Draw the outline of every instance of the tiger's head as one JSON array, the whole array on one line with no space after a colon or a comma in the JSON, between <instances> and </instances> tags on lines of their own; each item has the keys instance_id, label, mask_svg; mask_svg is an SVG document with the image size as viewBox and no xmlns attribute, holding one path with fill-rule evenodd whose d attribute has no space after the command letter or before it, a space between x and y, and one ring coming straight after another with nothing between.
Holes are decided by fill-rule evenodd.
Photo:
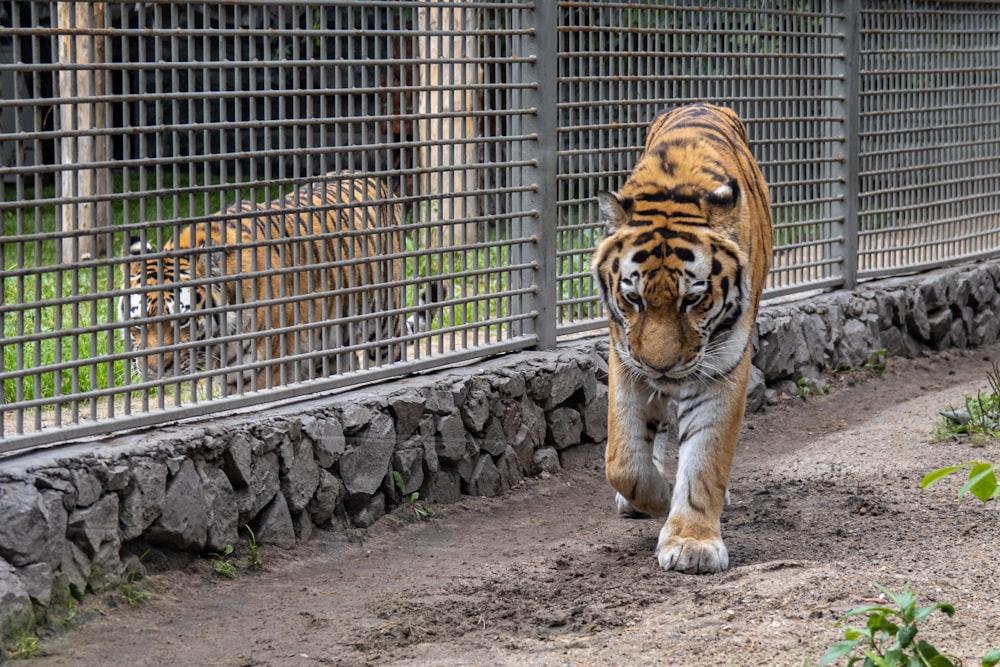
<instances>
[{"instance_id":1,"label":"tiger's head","mask_svg":"<svg viewBox=\"0 0 1000 667\"><path fill-rule=\"evenodd\" d=\"M132 360L135 371L148 379L181 375L204 367L201 359L206 355L205 346L188 345L214 336L223 329L219 314L205 313L207 309L220 302L218 286L192 283L195 278L191 256L153 253L152 246L133 236L127 251L130 261L124 265L126 284L130 292L121 297L118 309L123 322L129 323L126 348L139 354ZM153 351L168 350L159 354L146 354Z\"/></svg>"},{"instance_id":2,"label":"tiger's head","mask_svg":"<svg viewBox=\"0 0 1000 667\"><path fill-rule=\"evenodd\" d=\"M611 342L622 365L633 377L642 377L655 390L665 390L691 380L707 381L731 374L748 349L762 284L770 262L770 215L765 185L754 164L750 170L739 153L746 150L745 141L726 124L706 130L704 118L695 123L681 123L680 127L654 121L643 156L619 193L601 192L598 198L604 233L591 262L610 325Z\"/></svg>"}]
</instances>

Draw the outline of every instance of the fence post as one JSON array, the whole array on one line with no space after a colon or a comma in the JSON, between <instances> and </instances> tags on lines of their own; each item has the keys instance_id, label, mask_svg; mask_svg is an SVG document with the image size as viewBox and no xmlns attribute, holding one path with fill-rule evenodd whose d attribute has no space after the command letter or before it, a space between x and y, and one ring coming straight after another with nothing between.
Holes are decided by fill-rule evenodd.
<instances>
[{"instance_id":1,"label":"fence post","mask_svg":"<svg viewBox=\"0 0 1000 667\"><path fill-rule=\"evenodd\" d=\"M859 232L860 156L860 122L860 70L861 44L858 0L843 0L844 67L843 71L844 83L843 89L844 103L843 129L845 138L843 171L844 181L843 188L844 242L843 265L843 289L853 289L857 283L859 260Z\"/></svg>"},{"instance_id":2,"label":"fence post","mask_svg":"<svg viewBox=\"0 0 1000 667\"><path fill-rule=\"evenodd\" d=\"M60 118L61 129L68 134L62 138L60 146L63 170L61 179L62 197L94 198L110 193L110 174L106 167L93 168L92 164L107 162L107 137L102 134L107 124L107 103L101 99L105 94L104 64L105 56L105 38L97 31L105 27L105 7L103 2L83 3L58 2L59 42L59 62L62 67L59 72ZM77 203L64 203L61 207L61 232L75 232L62 238L62 262L69 263L108 255L110 249L110 235L106 233L91 235L76 232L111 226L111 206L109 201L85 201Z\"/></svg>"},{"instance_id":3,"label":"fence post","mask_svg":"<svg viewBox=\"0 0 1000 667\"><path fill-rule=\"evenodd\" d=\"M533 72L535 82L534 99L529 102L535 113L525 121L527 128L534 137L535 188L529 202L534 213L535 260L537 267L535 272L537 291L535 302L537 315L534 325L539 348L552 349L556 346L557 312L556 252L557 190L556 173L557 169L558 91L557 84L558 60L558 3L548 0L539 0L534 5L533 31L528 42L529 53L525 54L533 57L533 65L528 71Z\"/></svg>"}]
</instances>

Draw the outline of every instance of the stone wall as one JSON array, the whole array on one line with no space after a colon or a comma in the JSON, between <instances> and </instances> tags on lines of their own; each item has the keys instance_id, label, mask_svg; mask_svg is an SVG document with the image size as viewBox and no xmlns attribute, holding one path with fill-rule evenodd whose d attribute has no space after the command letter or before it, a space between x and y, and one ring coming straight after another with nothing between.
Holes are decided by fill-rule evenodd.
<instances>
[{"instance_id":1,"label":"stone wall","mask_svg":"<svg viewBox=\"0 0 1000 667\"><path fill-rule=\"evenodd\" d=\"M148 548L206 554L246 539L248 525L260 543L291 549L318 529L370 526L416 491L425 503L450 503L464 495L501 495L526 476L552 473L598 454L606 437L606 343L603 336L568 343L551 352L526 352L283 407L212 419L210 423L176 425L3 459L0 465L0 633L10 635L29 624L55 620L67 607L68 598L115 588L140 564L137 557ZM1000 332L1000 262L990 262L864 285L856 291L833 293L761 309L754 349L755 371L748 409L757 410L784 384L835 369L861 366L883 349L891 356L915 356L948 347L975 346L994 342Z\"/></svg>"}]
</instances>

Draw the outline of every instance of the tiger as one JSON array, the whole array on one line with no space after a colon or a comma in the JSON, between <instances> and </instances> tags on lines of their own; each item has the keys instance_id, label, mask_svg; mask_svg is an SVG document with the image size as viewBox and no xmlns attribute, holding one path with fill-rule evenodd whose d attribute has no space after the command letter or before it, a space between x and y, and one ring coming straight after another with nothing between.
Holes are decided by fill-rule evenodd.
<instances>
[{"instance_id":1,"label":"tiger","mask_svg":"<svg viewBox=\"0 0 1000 667\"><path fill-rule=\"evenodd\" d=\"M606 477L616 491L615 504L619 514L667 516L659 534L655 554L660 568L688 573L716 573L729 567L728 551L721 537L720 517L728 495L729 477L745 407L751 364L752 336L762 291L771 264L772 228L769 189L750 151L746 127L734 110L699 102L660 113L651 121L643 150L627 180L618 191L597 193L601 237L592 256L591 268L609 326L608 383L608 435L605 456ZM667 478L657 437L665 423L674 423L679 447L673 486ZM676 422L668 422L671 400L676 402Z\"/></svg>"},{"instance_id":2,"label":"tiger","mask_svg":"<svg viewBox=\"0 0 1000 667\"><path fill-rule=\"evenodd\" d=\"M435 311L432 304L443 298L443 286L435 283L423 291L417 308L407 309L404 299L402 205L379 178L333 172L285 196L266 203L241 201L213 216L205 223L194 223L166 242L158 254L139 237L131 237L124 265L128 293L121 299L120 312L129 329L126 338L134 354L133 367L145 380L225 369L225 395L359 369L358 349L367 348L369 366L401 361L405 351L399 337L428 330Z\"/></svg>"}]
</instances>

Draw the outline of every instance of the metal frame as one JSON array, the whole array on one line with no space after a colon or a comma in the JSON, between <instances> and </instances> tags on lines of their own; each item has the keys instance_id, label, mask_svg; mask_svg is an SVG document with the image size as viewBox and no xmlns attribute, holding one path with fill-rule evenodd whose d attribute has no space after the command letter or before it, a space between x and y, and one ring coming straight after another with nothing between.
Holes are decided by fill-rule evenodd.
<instances>
[{"instance_id":1,"label":"metal frame","mask_svg":"<svg viewBox=\"0 0 1000 667\"><path fill-rule=\"evenodd\" d=\"M313 2L59 2L0 3L0 213L4 221L3 381L1 453L320 394L503 352L556 346L558 337L604 327L587 260L598 237L595 195L622 184L641 149L647 123L659 109L701 99L731 105L742 115L772 194L776 225L774 266L765 297L855 286L859 281L995 255L1000 246L1000 141L990 131L1000 77L1000 11L995 4L819 0L773 3L759 10L739 0L614 2L610 0L320 0ZM363 304L334 318L357 323L338 345L361 355L351 370L224 395L206 389L247 364L209 365L181 377L142 377L126 369L141 353L123 346L127 325L115 312L117 299L156 288L124 286L122 247L133 233L150 242L157 268L192 256L176 249L181 229L243 215L226 209L238 201L277 202L297 188L346 170L385 182L392 195L281 211L342 219L378 205L401 209L406 247L382 258L406 267L396 281L407 297L392 308ZM418 293L433 280L444 284L439 316L430 331L369 333L382 317L420 313ZM262 277L295 276L302 261L285 259L250 268ZM254 334L246 332L165 348L165 356ZM274 325L287 330L324 327L328 314L315 321L295 315ZM406 344L400 362L365 356L387 343ZM144 314L144 326L180 326L181 317ZM242 246L285 248L289 240L263 236ZM264 296L276 305L304 299L296 290ZM321 237L361 241L368 234L332 229ZM327 272L358 260L345 254L328 259ZM227 277L202 275L193 282L210 289ZM365 293L366 283L340 285L344 294ZM174 284L163 293L179 300L183 290ZM216 306L215 314L231 312L239 303Z\"/></svg>"}]
</instances>

